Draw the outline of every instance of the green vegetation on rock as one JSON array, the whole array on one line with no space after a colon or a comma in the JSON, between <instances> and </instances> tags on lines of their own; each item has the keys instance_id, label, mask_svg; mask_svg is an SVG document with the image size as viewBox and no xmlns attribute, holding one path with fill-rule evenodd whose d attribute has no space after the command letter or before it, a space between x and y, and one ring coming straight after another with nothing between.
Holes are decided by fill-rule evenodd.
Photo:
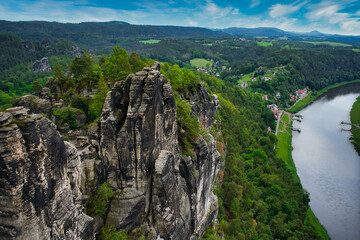
<instances>
[{"instance_id":1,"label":"green vegetation on rock","mask_svg":"<svg viewBox=\"0 0 360 240\"><path fill-rule=\"evenodd\" d=\"M99 187L94 194L94 195L89 201L87 207L88 214L92 215L93 216L96 214L100 216L100 217L104 217L105 215L110 202L115 193L114 192L107 182L106 182L99 186Z\"/></svg>"},{"instance_id":2,"label":"green vegetation on rock","mask_svg":"<svg viewBox=\"0 0 360 240\"><path fill-rule=\"evenodd\" d=\"M122 230L118 230L112 225L108 226L102 226L98 237L97 238L97 239L102 240L127 240L128 238L126 231Z\"/></svg>"}]
</instances>

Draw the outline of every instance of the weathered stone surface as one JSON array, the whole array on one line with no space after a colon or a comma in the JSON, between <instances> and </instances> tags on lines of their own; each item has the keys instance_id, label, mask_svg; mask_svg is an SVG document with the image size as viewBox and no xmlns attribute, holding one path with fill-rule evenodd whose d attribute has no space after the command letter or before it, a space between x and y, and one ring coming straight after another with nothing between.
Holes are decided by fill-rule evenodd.
<instances>
[{"instance_id":1,"label":"weathered stone surface","mask_svg":"<svg viewBox=\"0 0 360 240\"><path fill-rule=\"evenodd\" d=\"M56 130L55 125L39 114L27 115L28 109L20 107L7 110L12 114L17 125L9 123L0 127L0 204L0 236L6 239L94 239L93 219L82 213L82 207L80 203L81 194L79 190L79 174L80 160L74 146L64 142Z\"/></svg>"},{"instance_id":2,"label":"weathered stone surface","mask_svg":"<svg viewBox=\"0 0 360 240\"><path fill-rule=\"evenodd\" d=\"M77 45L73 45L72 48L71 54L74 56L79 57L81 57L84 52L84 51L80 49Z\"/></svg>"},{"instance_id":3,"label":"weathered stone surface","mask_svg":"<svg viewBox=\"0 0 360 240\"><path fill-rule=\"evenodd\" d=\"M195 147L194 162L189 158L181 156L178 146L177 138L176 109L173 93L170 85L159 71L161 66L156 62L152 67L131 75L124 81L116 83L106 98L100 123L100 129L91 129L89 135L93 146L98 147L102 168L98 170L97 176L104 176L103 181L107 181L118 194L112 201L106 220L106 225L114 225L118 228L131 229L144 224L150 227L147 237L154 236L163 239L188 239L195 238L201 235L210 223L216 221L217 213L217 199L212 190L218 171L225 166L220 161L220 156L216 149L216 140L210 135L208 143L201 137ZM214 116L219 105L216 95L210 98L203 84L199 88L188 100L192 103L193 111L205 128L211 127L214 122Z\"/></svg>"},{"instance_id":4,"label":"weathered stone surface","mask_svg":"<svg viewBox=\"0 0 360 240\"><path fill-rule=\"evenodd\" d=\"M149 239L195 239L201 236L208 225L217 220L217 199L212 191L218 171L224 168L224 162L220 162L220 155L216 149L216 139L205 131L204 136L200 136L194 147L193 157L182 156L179 150L177 136L176 106L171 86L160 72L160 64L154 63L152 67L128 76L126 80L116 83L106 97L100 122L90 125L87 136L83 136L80 130L75 130L69 134L70 143L64 142L52 123L40 114L29 114L30 108L32 113L44 113L47 107L38 107L41 100L51 102L49 94L45 92L40 98L31 95L25 96L19 101L23 106L10 109L5 113L0 113L0 236L21 239L94 239L94 230L103 222L107 225L113 225L120 229L130 230L140 227ZM93 219L83 213L80 201L88 198L91 191L88 182L94 182L99 185L107 181L115 192L103 221L99 216L95 224ZM200 85L198 89L186 98L192 105L193 114L197 116L204 129L210 128L215 122L214 116L220 104L215 95L209 96L204 85ZM68 131L67 126L60 126L59 130Z\"/></svg>"},{"instance_id":5,"label":"weathered stone surface","mask_svg":"<svg viewBox=\"0 0 360 240\"><path fill-rule=\"evenodd\" d=\"M34 62L32 67L34 72L48 72L52 71L52 70L47 58L45 57L44 56L41 60L37 60Z\"/></svg>"},{"instance_id":6,"label":"weathered stone surface","mask_svg":"<svg viewBox=\"0 0 360 240\"><path fill-rule=\"evenodd\" d=\"M33 95L24 95L26 96L22 96L16 104L18 106L23 106L31 111L31 113L43 113L47 115L47 116L51 116L52 114L52 105L50 101L46 99L41 98Z\"/></svg>"},{"instance_id":7,"label":"weathered stone surface","mask_svg":"<svg viewBox=\"0 0 360 240\"><path fill-rule=\"evenodd\" d=\"M189 99L192 106L192 110L194 114L198 117L198 121L201 123L204 128L208 128L212 126L214 122L214 117L216 112L220 107L219 101L216 95L215 94L210 97L203 83L200 83L200 88L199 88L194 92L192 97Z\"/></svg>"}]
</instances>

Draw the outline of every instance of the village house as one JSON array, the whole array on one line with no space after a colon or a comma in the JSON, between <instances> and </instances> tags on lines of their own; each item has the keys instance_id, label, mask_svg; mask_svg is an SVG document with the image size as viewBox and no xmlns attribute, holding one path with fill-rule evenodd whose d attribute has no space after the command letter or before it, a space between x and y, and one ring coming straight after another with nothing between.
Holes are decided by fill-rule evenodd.
<instances>
[{"instance_id":1,"label":"village house","mask_svg":"<svg viewBox=\"0 0 360 240\"><path fill-rule=\"evenodd\" d=\"M254 79L253 77L251 81L254 81L252 82L257 81L256 77L255 76Z\"/></svg>"},{"instance_id":2,"label":"village house","mask_svg":"<svg viewBox=\"0 0 360 240\"><path fill-rule=\"evenodd\" d=\"M305 89L300 89L295 92L296 96L300 98L303 98L307 93L307 88L303 88Z\"/></svg>"},{"instance_id":3,"label":"village house","mask_svg":"<svg viewBox=\"0 0 360 240\"><path fill-rule=\"evenodd\" d=\"M268 81L273 79L270 77L262 77L262 80Z\"/></svg>"},{"instance_id":4,"label":"village house","mask_svg":"<svg viewBox=\"0 0 360 240\"><path fill-rule=\"evenodd\" d=\"M280 92L276 92L275 95L276 98L280 98L281 96Z\"/></svg>"},{"instance_id":5,"label":"village house","mask_svg":"<svg viewBox=\"0 0 360 240\"><path fill-rule=\"evenodd\" d=\"M266 101L268 101L268 95L263 95L262 98L263 99Z\"/></svg>"},{"instance_id":6,"label":"village house","mask_svg":"<svg viewBox=\"0 0 360 240\"><path fill-rule=\"evenodd\" d=\"M227 67L226 66L222 66L222 70L226 70Z\"/></svg>"},{"instance_id":7,"label":"village house","mask_svg":"<svg viewBox=\"0 0 360 240\"><path fill-rule=\"evenodd\" d=\"M271 110L274 114L275 118L278 119L279 117L279 110Z\"/></svg>"},{"instance_id":8,"label":"village house","mask_svg":"<svg viewBox=\"0 0 360 240\"><path fill-rule=\"evenodd\" d=\"M278 106L275 104L271 104L266 106L272 110L278 110Z\"/></svg>"},{"instance_id":9,"label":"village house","mask_svg":"<svg viewBox=\"0 0 360 240\"><path fill-rule=\"evenodd\" d=\"M297 96L295 95L290 94L290 101L296 102L295 101L297 100Z\"/></svg>"}]
</instances>

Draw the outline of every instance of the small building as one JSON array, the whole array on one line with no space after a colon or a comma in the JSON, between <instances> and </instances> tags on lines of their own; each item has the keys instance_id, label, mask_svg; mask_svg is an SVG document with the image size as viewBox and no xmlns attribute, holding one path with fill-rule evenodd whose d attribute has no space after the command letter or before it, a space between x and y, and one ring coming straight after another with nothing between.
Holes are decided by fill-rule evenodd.
<instances>
[{"instance_id":1,"label":"small building","mask_svg":"<svg viewBox=\"0 0 360 240\"><path fill-rule=\"evenodd\" d=\"M270 104L272 105L268 105L266 106L272 110L278 110L278 106L275 104Z\"/></svg>"},{"instance_id":2,"label":"small building","mask_svg":"<svg viewBox=\"0 0 360 240\"><path fill-rule=\"evenodd\" d=\"M303 88L305 89L300 89L295 92L296 96L298 96L300 98L304 97L307 93L307 88Z\"/></svg>"},{"instance_id":3,"label":"small building","mask_svg":"<svg viewBox=\"0 0 360 240\"><path fill-rule=\"evenodd\" d=\"M276 98L280 98L281 96L280 92L276 92L275 95Z\"/></svg>"},{"instance_id":4,"label":"small building","mask_svg":"<svg viewBox=\"0 0 360 240\"><path fill-rule=\"evenodd\" d=\"M274 109L270 110L273 112L276 119L280 118L279 117L279 110L272 110Z\"/></svg>"},{"instance_id":5,"label":"small building","mask_svg":"<svg viewBox=\"0 0 360 240\"><path fill-rule=\"evenodd\" d=\"M226 66L222 66L222 70L226 70L228 68Z\"/></svg>"},{"instance_id":6,"label":"small building","mask_svg":"<svg viewBox=\"0 0 360 240\"><path fill-rule=\"evenodd\" d=\"M266 101L268 101L268 95L263 95L262 98Z\"/></svg>"},{"instance_id":7,"label":"small building","mask_svg":"<svg viewBox=\"0 0 360 240\"><path fill-rule=\"evenodd\" d=\"M252 82L257 81L256 77L255 76L254 79L253 77L251 81L254 81Z\"/></svg>"},{"instance_id":8,"label":"small building","mask_svg":"<svg viewBox=\"0 0 360 240\"><path fill-rule=\"evenodd\" d=\"M297 100L297 96L295 95L290 94L290 101L296 102L295 101Z\"/></svg>"},{"instance_id":9,"label":"small building","mask_svg":"<svg viewBox=\"0 0 360 240\"><path fill-rule=\"evenodd\" d=\"M241 85L242 88L246 88L248 85L248 83L246 82L242 82Z\"/></svg>"},{"instance_id":10,"label":"small building","mask_svg":"<svg viewBox=\"0 0 360 240\"><path fill-rule=\"evenodd\" d=\"M272 78L270 77L262 77L262 80L267 81L272 80Z\"/></svg>"}]
</instances>

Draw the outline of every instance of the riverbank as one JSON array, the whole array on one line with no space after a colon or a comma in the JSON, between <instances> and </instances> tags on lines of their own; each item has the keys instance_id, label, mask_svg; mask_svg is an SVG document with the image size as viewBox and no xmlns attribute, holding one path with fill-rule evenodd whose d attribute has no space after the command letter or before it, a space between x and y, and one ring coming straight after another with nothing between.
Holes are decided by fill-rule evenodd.
<instances>
[{"instance_id":1,"label":"riverbank","mask_svg":"<svg viewBox=\"0 0 360 240\"><path fill-rule=\"evenodd\" d=\"M322 89L318 91L314 91L310 93L304 98L298 102L293 106L289 109L287 109L288 112L295 113L300 111L309 104L316 100L319 97L324 93L329 90L343 85L360 82L360 79L357 80L349 81L348 81L335 84Z\"/></svg>"},{"instance_id":2,"label":"riverbank","mask_svg":"<svg viewBox=\"0 0 360 240\"><path fill-rule=\"evenodd\" d=\"M356 124L357 126L353 126L352 125L351 132L352 134L351 141L359 155L360 155L360 128L358 126L360 126L360 97L358 97L356 101L353 105L351 110L350 115L351 122L352 124Z\"/></svg>"},{"instance_id":3,"label":"riverbank","mask_svg":"<svg viewBox=\"0 0 360 240\"><path fill-rule=\"evenodd\" d=\"M282 116L278 121L278 132L277 137L276 156L281 159L285 162L289 170L298 183L301 184L299 176L297 175L297 171L292 156L292 149L293 151L292 142L292 131L291 129L293 121L292 120L292 114L288 112L284 112ZM316 239L324 239L328 240L330 238L325 228L321 224L309 206L307 211L307 215L304 224L309 226L313 226L317 231L318 235Z\"/></svg>"}]
</instances>

